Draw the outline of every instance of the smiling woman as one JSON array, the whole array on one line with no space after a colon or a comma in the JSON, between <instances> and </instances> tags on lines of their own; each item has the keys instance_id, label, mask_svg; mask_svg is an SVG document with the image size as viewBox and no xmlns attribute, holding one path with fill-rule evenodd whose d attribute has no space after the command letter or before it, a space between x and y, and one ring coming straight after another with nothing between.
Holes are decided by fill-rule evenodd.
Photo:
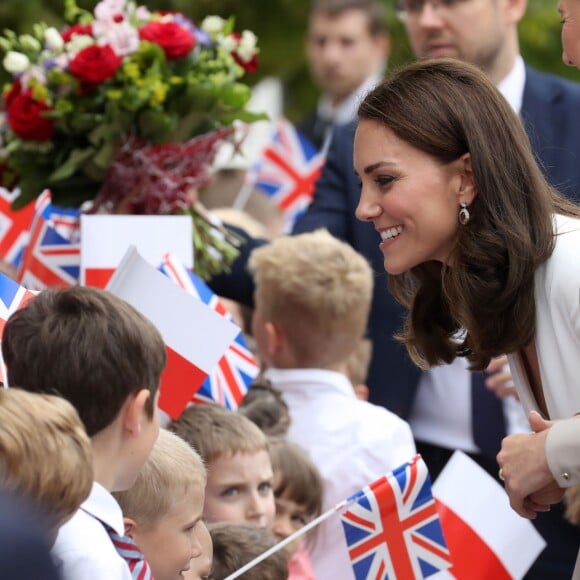
<instances>
[{"instance_id":1,"label":"smiling woman","mask_svg":"<svg viewBox=\"0 0 580 580\"><path fill-rule=\"evenodd\" d=\"M390 287L398 300L410 310L401 337L414 361L423 367L452 362L457 356L467 357L473 370L484 370L492 357L507 353L518 397L529 414L533 433L507 436L497 458L512 507L522 516L532 518L561 500L565 489L580 482L580 389L578 385L580 344L580 259L580 208L567 200L547 183L533 156L529 142L519 118L483 72L473 66L449 58L417 62L392 75L367 96L359 108L359 122L354 145L355 168L363 183L357 217L373 223L380 235ZM572 12L561 6L565 18L572 20Z\"/></svg>"}]
</instances>

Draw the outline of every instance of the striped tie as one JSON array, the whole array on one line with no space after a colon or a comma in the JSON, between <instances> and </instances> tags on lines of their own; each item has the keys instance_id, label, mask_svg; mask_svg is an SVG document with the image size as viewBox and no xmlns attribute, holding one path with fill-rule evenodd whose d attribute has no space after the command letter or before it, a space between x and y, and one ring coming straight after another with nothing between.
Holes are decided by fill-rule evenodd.
<instances>
[{"instance_id":1,"label":"striped tie","mask_svg":"<svg viewBox=\"0 0 580 580\"><path fill-rule=\"evenodd\" d=\"M127 563L131 572L133 580L154 580L149 565L133 539L127 536L120 536L109 527L105 526L118 553Z\"/></svg>"}]
</instances>

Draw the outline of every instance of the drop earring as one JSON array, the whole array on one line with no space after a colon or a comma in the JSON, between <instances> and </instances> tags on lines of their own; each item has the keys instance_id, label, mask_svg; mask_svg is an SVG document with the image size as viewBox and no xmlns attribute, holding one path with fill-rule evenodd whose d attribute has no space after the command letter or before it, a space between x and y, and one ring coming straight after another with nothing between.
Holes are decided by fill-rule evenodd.
<instances>
[{"instance_id":1,"label":"drop earring","mask_svg":"<svg viewBox=\"0 0 580 580\"><path fill-rule=\"evenodd\" d=\"M467 204L463 201L461 202L460 203L461 209L459 210L458 217L459 223L462 225L466 225L469 221L471 216L469 211L467 208Z\"/></svg>"}]
</instances>

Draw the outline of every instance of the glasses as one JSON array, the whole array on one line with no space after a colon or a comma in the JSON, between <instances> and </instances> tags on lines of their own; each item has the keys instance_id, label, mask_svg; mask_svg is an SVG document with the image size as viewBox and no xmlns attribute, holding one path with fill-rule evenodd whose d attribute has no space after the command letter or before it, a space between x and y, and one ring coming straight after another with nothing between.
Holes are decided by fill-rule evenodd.
<instances>
[{"instance_id":1,"label":"glasses","mask_svg":"<svg viewBox=\"0 0 580 580\"><path fill-rule=\"evenodd\" d=\"M450 11L459 5L467 2L470 0L397 0L397 13L400 19L403 21L410 17L416 18L422 14L426 4L430 4L434 10Z\"/></svg>"}]
</instances>

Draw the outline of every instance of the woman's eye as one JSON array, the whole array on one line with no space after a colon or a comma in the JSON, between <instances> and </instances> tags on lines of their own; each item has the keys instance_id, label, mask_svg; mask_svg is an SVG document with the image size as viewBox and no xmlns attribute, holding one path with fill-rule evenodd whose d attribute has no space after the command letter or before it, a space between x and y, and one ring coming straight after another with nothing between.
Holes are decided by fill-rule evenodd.
<instances>
[{"instance_id":1,"label":"woman's eye","mask_svg":"<svg viewBox=\"0 0 580 580\"><path fill-rule=\"evenodd\" d=\"M228 488L221 492L222 497L231 497L237 494L238 492L238 488Z\"/></svg>"},{"instance_id":2,"label":"woman's eye","mask_svg":"<svg viewBox=\"0 0 580 580\"><path fill-rule=\"evenodd\" d=\"M379 187L384 187L389 185L396 179L392 176L376 176L375 181Z\"/></svg>"},{"instance_id":3,"label":"woman's eye","mask_svg":"<svg viewBox=\"0 0 580 580\"><path fill-rule=\"evenodd\" d=\"M265 493L270 492L272 488L272 484L269 482L264 482L259 485L258 489L261 493Z\"/></svg>"}]
</instances>

